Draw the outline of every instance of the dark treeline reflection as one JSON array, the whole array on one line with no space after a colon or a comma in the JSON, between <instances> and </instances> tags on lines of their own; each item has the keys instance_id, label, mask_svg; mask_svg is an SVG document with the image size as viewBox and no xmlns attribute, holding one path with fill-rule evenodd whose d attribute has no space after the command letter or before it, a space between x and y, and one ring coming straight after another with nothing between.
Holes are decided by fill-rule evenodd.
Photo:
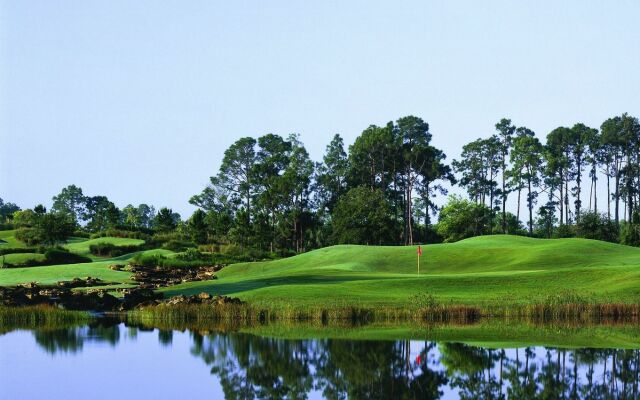
<instances>
[{"instance_id":1,"label":"dark treeline reflection","mask_svg":"<svg viewBox=\"0 0 640 400\"><path fill-rule=\"evenodd\" d=\"M640 399L639 383L640 350L608 349L561 349L542 347L526 347L514 349L487 348L458 343L406 341L344 340L323 339L291 340L268 338L244 334L207 334L161 330L144 333L138 328L102 323L84 327L34 332L36 343L49 353L82 351L84 342L104 342L116 346L122 338L133 341L156 336L160 347L169 350L176 335L190 335L192 355L202 360L210 369L213 376L219 381L227 399L282 398L305 399L313 392L329 399L438 399L447 394L464 399L536 398L547 399Z\"/></svg>"}]
</instances>

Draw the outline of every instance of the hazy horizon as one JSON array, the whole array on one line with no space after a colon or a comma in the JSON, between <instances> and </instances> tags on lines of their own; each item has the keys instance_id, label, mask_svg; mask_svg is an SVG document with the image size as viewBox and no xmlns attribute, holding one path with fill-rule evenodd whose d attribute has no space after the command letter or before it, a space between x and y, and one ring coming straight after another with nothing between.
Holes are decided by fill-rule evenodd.
<instances>
[{"instance_id":1,"label":"hazy horizon","mask_svg":"<svg viewBox=\"0 0 640 400\"><path fill-rule=\"evenodd\" d=\"M554 127L582 122L597 129L606 118L626 112L640 117L640 2L540 2L524 4L504 1L439 3L324 2L317 4L277 2L261 3L169 2L160 7L152 2L0 1L0 197L24 208L40 203L50 206L52 196L71 183L80 186L87 195L106 195L119 206L142 203L170 207L187 217L194 208L188 204L189 197L201 191L218 168L225 149L239 137L299 133L313 160L319 162L333 134L340 133L348 146L370 124L380 125L406 115L418 115L430 124L434 145L446 151L448 163L459 155L463 143L494 133L494 124L504 116L535 131L541 139Z\"/></svg>"}]
</instances>

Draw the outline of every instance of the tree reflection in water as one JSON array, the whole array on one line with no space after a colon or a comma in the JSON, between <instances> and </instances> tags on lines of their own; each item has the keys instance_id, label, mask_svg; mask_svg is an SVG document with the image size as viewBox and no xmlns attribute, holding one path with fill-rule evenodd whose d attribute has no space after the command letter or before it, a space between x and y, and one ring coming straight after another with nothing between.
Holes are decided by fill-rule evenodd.
<instances>
[{"instance_id":1,"label":"tree reflection in water","mask_svg":"<svg viewBox=\"0 0 640 400\"><path fill-rule=\"evenodd\" d=\"M606 349L562 349L539 347L528 347L513 349L488 348L459 343L323 339L291 340L232 333L204 335L190 331L192 355L201 359L220 383L226 397L232 399L275 398L305 399L314 391L329 399L437 399L446 394L465 399L536 398L559 399L640 399L639 386L640 350ZM106 323L97 323L85 327L33 332L37 344L49 354L81 352L86 342L104 342L116 347L121 336L133 341L146 337L135 328ZM157 339L161 347L170 348L175 335L188 334L169 330L157 330Z\"/></svg>"}]
</instances>

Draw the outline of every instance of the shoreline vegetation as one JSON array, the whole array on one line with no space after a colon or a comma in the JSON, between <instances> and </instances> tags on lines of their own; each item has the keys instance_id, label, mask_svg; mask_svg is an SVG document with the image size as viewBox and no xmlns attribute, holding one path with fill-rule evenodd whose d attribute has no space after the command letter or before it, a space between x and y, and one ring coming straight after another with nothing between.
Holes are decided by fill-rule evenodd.
<instances>
[{"instance_id":1,"label":"shoreline vegetation","mask_svg":"<svg viewBox=\"0 0 640 400\"><path fill-rule=\"evenodd\" d=\"M533 314L527 316L523 314L479 315L472 319L456 318L462 315L443 313L426 318L419 313L395 310L382 310L377 315L370 310L357 309L343 310L282 310L278 312L254 309L246 305L226 305L212 310L210 306L199 305L154 307L123 313L94 313L63 310L51 306L0 307L0 334L17 329L57 330L95 324L124 324L148 329L171 330L190 330L202 334L215 333L244 333L267 337L297 339L310 338L379 340L424 339L454 342L479 343L490 346L518 346L534 344L567 347L601 347L640 348L640 321L638 316L591 315L588 319L584 313L578 318L542 318Z\"/></svg>"},{"instance_id":2,"label":"shoreline vegetation","mask_svg":"<svg viewBox=\"0 0 640 400\"><path fill-rule=\"evenodd\" d=\"M173 304L161 303L128 311L112 312L101 312L70 310L48 305L38 305L15 307L0 306L0 320L3 324L22 323L49 323L83 321L93 317L114 316L136 321L155 321L168 324L198 324L212 322L230 323L243 322L249 323L292 322L328 325L335 323L356 325L374 323L401 323L406 322L429 323L451 323L472 324L486 319L526 321L533 323L592 323L605 324L640 324L640 304L539 304L480 307L464 305L439 305L416 308L383 307L373 308L349 306L339 307L310 307L285 305L259 306L246 303L231 302L218 304Z\"/></svg>"}]
</instances>

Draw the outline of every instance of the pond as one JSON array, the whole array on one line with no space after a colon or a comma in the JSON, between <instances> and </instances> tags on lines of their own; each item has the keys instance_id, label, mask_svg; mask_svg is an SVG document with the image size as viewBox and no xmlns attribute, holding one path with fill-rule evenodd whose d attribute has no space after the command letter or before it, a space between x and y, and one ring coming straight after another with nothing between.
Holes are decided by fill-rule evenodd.
<instances>
[{"instance_id":1,"label":"pond","mask_svg":"<svg viewBox=\"0 0 640 400\"><path fill-rule=\"evenodd\" d=\"M229 399L278 398L315 399L388 399L567 398L639 398L640 350L633 348L562 348L521 344L511 345L474 344L442 340L393 340L326 338L289 339L264 336L252 333L159 329L128 326L120 322L97 321L86 325L61 328L6 330L0 337L0 399L166 399L194 398Z\"/></svg>"}]
</instances>

